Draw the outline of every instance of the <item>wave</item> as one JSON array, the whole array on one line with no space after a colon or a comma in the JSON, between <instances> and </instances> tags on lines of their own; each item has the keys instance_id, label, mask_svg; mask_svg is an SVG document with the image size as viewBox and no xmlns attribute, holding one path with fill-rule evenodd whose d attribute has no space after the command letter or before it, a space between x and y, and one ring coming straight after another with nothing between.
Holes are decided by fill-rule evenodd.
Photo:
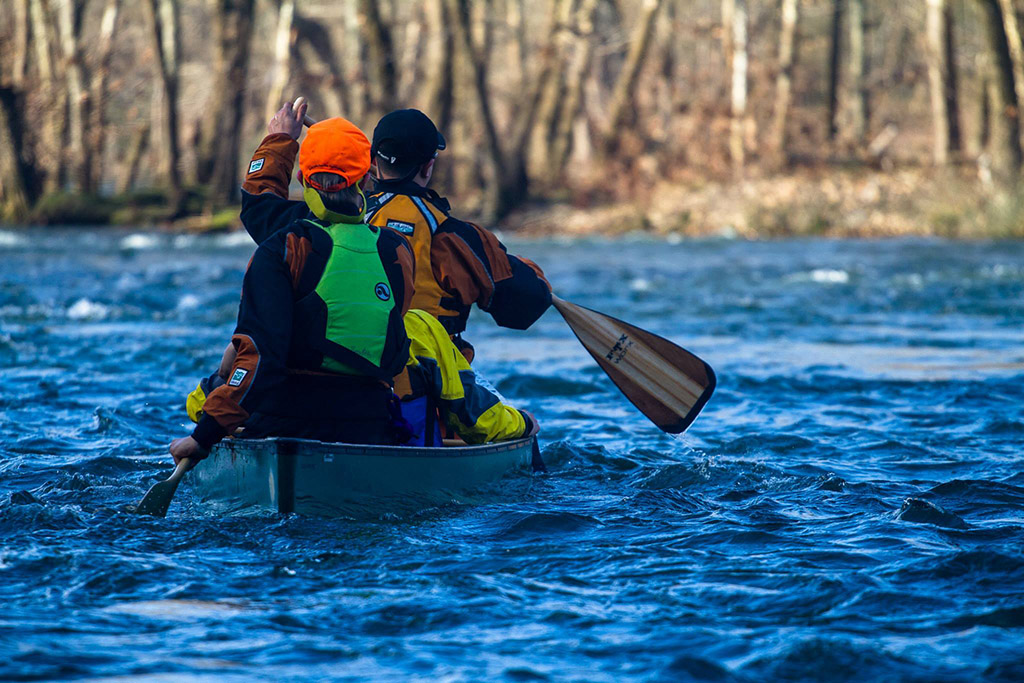
<instances>
[{"instance_id":1,"label":"wave","mask_svg":"<svg viewBox=\"0 0 1024 683\"><path fill-rule=\"evenodd\" d=\"M900 510L897 514L897 518L903 521L914 523L927 524L952 529L968 529L968 524L956 514L945 510L933 503L917 498L908 498L903 504Z\"/></svg>"}]
</instances>

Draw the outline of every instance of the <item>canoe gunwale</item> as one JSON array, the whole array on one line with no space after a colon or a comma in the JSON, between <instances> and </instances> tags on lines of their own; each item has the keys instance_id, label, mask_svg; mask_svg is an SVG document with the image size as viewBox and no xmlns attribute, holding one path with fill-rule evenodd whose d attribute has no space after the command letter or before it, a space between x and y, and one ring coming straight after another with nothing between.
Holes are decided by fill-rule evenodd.
<instances>
[{"instance_id":1,"label":"canoe gunwale","mask_svg":"<svg viewBox=\"0 0 1024 683\"><path fill-rule=\"evenodd\" d=\"M381 457L404 457L431 458L476 457L516 450L531 445L536 437L530 436L508 441L476 445L431 447L368 445L328 442L295 438L273 437L260 439L228 438L217 444L211 451L211 456L222 451L232 452L257 450L267 445L276 444L277 454L298 457L306 457L328 453L339 455L359 455Z\"/></svg>"}]
</instances>

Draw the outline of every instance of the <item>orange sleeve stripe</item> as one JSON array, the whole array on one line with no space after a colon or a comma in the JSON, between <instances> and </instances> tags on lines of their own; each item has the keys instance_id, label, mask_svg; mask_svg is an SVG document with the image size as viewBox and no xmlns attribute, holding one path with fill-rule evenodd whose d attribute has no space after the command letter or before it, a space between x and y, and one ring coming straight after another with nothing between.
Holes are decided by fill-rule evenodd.
<instances>
[{"instance_id":1,"label":"orange sleeve stripe","mask_svg":"<svg viewBox=\"0 0 1024 683\"><path fill-rule=\"evenodd\" d=\"M445 290L456 294L464 305L476 303L485 307L493 295L494 285L490 274L481 259L460 236L450 233L439 233L433 238L431 264L435 278Z\"/></svg>"},{"instance_id":2,"label":"orange sleeve stripe","mask_svg":"<svg viewBox=\"0 0 1024 683\"><path fill-rule=\"evenodd\" d=\"M297 141L285 134L279 133L266 136L252 156L242 188L247 193L257 195L267 191L283 198L287 198L291 176L299 146Z\"/></svg>"},{"instance_id":3,"label":"orange sleeve stripe","mask_svg":"<svg viewBox=\"0 0 1024 683\"><path fill-rule=\"evenodd\" d=\"M286 238L285 253L285 260L291 273L293 289L297 290L299 282L312 247L311 241L305 237L300 237L293 233L288 233Z\"/></svg>"},{"instance_id":4,"label":"orange sleeve stripe","mask_svg":"<svg viewBox=\"0 0 1024 683\"><path fill-rule=\"evenodd\" d=\"M506 253L501 247L500 243L494 234L471 222L470 224L478 234L483 246L486 258L491 270L491 275L496 283L514 276Z\"/></svg>"},{"instance_id":5,"label":"orange sleeve stripe","mask_svg":"<svg viewBox=\"0 0 1024 683\"><path fill-rule=\"evenodd\" d=\"M549 290L551 289L550 283L539 266L533 261L522 256L516 256L520 261L533 270L540 279L548 286Z\"/></svg>"},{"instance_id":6,"label":"orange sleeve stripe","mask_svg":"<svg viewBox=\"0 0 1024 683\"><path fill-rule=\"evenodd\" d=\"M226 383L213 391L208 397L204 406L204 412L214 418L227 433L231 434L249 417L249 413L242 408L240 404L252 383L258 369L260 357L256 345L248 335L233 335L232 342L238 352ZM237 384L233 384L238 376Z\"/></svg>"}]
</instances>

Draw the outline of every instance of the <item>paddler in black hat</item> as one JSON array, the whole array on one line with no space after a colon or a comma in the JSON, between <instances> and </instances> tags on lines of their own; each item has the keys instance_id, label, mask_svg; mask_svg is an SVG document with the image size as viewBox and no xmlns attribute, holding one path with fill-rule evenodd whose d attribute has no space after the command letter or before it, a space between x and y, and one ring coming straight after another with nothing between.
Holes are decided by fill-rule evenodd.
<instances>
[{"instance_id":1,"label":"paddler in black hat","mask_svg":"<svg viewBox=\"0 0 1024 683\"><path fill-rule=\"evenodd\" d=\"M371 175L374 179L374 190L368 197L366 220L371 225L390 228L404 236L415 253L414 293L411 307L428 311L441 323L469 361L474 357L473 347L461 339L472 304L489 313L499 326L524 330L533 324L551 304L551 289L540 268L528 259L511 255L493 233L477 225L452 217L449 202L429 187L438 154L447 148L445 139L426 115L415 109L401 109L385 115L374 129L371 151ZM267 138L255 154L243 190L242 224L258 244L281 226L284 215L308 213L302 202L287 202L288 187L298 143L284 138Z\"/></svg>"}]
</instances>

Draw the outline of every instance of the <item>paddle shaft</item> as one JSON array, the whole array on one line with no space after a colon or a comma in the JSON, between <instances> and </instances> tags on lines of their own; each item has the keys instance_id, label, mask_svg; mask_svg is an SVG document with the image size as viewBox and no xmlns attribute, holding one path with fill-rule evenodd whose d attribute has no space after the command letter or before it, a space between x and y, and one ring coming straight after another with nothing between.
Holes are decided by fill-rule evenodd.
<instances>
[{"instance_id":1,"label":"paddle shaft","mask_svg":"<svg viewBox=\"0 0 1024 683\"><path fill-rule=\"evenodd\" d=\"M176 486L184 476L190 467L191 461L189 458L184 458L178 462L172 474L164 483L170 483Z\"/></svg>"},{"instance_id":2,"label":"paddle shaft","mask_svg":"<svg viewBox=\"0 0 1024 683\"><path fill-rule=\"evenodd\" d=\"M303 123L305 126L310 127L316 124L318 122L312 118L308 114L304 116ZM293 104L293 109L298 109L299 106L305 102L305 98L301 96L297 97Z\"/></svg>"}]
</instances>

